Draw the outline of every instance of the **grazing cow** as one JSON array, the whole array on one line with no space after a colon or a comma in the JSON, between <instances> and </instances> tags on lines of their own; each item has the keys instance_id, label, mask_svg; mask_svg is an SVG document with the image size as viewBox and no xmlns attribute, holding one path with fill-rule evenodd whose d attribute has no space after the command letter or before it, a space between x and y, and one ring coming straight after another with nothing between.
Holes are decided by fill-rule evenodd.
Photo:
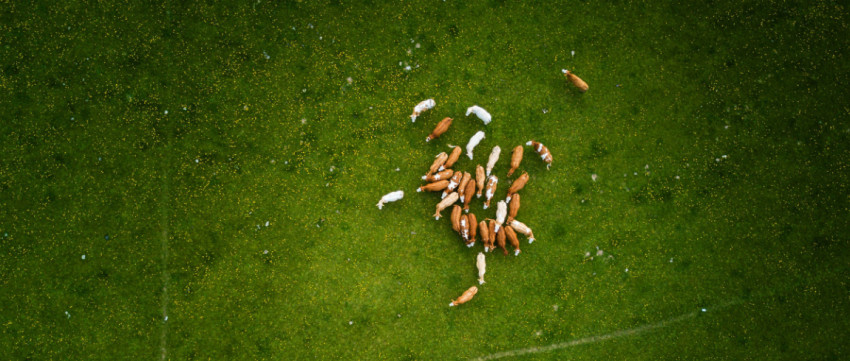
<instances>
[{"instance_id":1,"label":"grazing cow","mask_svg":"<svg viewBox=\"0 0 850 361\"><path fill-rule=\"evenodd\" d=\"M463 175L463 173L459 172L455 172L451 179L450 179L449 183L447 187L442 194L441 198L445 198L448 194L456 190Z\"/></svg>"},{"instance_id":2,"label":"grazing cow","mask_svg":"<svg viewBox=\"0 0 850 361\"><path fill-rule=\"evenodd\" d=\"M562 72L568 80L582 92L586 92L589 88L589 86L581 79L566 69L562 69Z\"/></svg>"},{"instance_id":3,"label":"grazing cow","mask_svg":"<svg viewBox=\"0 0 850 361\"><path fill-rule=\"evenodd\" d=\"M462 152L462 149L458 146L449 146L453 148L453 149L451 153L445 163L443 167L440 168L440 170L447 168L451 168L456 162L459 158Z\"/></svg>"},{"instance_id":4,"label":"grazing cow","mask_svg":"<svg viewBox=\"0 0 850 361\"><path fill-rule=\"evenodd\" d=\"M514 148L513 151L510 164L510 169L506 176L510 177L519 166L522 160L524 152L524 148L521 145Z\"/></svg>"},{"instance_id":5,"label":"grazing cow","mask_svg":"<svg viewBox=\"0 0 850 361\"><path fill-rule=\"evenodd\" d=\"M378 210L382 209L382 208L385 203L394 202L399 200L403 198L404 194L404 192L400 190L398 191L392 192L387 194L383 196L377 204Z\"/></svg>"},{"instance_id":6,"label":"grazing cow","mask_svg":"<svg viewBox=\"0 0 850 361\"><path fill-rule=\"evenodd\" d=\"M515 219L511 222L510 226L515 230L515 231L523 234L527 236L529 241L529 244L533 242L535 239L532 230L527 226L521 222Z\"/></svg>"},{"instance_id":7,"label":"grazing cow","mask_svg":"<svg viewBox=\"0 0 850 361\"><path fill-rule=\"evenodd\" d=\"M412 122L415 122L416 118L423 112L427 110L432 109L435 105L435 101L432 99L427 99L417 104L414 109L413 112L410 117L411 117Z\"/></svg>"},{"instance_id":8,"label":"grazing cow","mask_svg":"<svg viewBox=\"0 0 850 361\"><path fill-rule=\"evenodd\" d=\"M469 182L471 178L471 174L467 172L464 172L457 188L460 195L460 202L465 202L465 193L466 187Z\"/></svg>"},{"instance_id":9,"label":"grazing cow","mask_svg":"<svg viewBox=\"0 0 850 361\"><path fill-rule=\"evenodd\" d=\"M494 174L488 178L485 195L485 203L483 208L485 209L489 208L491 200L495 193L496 188L498 183L498 179Z\"/></svg>"},{"instance_id":10,"label":"grazing cow","mask_svg":"<svg viewBox=\"0 0 850 361\"><path fill-rule=\"evenodd\" d=\"M446 117L440 122L438 124L428 137L426 137L426 143L433 139L437 138L448 130L452 122L452 118Z\"/></svg>"},{"instance_id":11,"label":"grazing cow","mask_svg":"<svg viewBox=\"0 0 850 361\"><path fill-rule=\"evenodd\" d=\"M452 225L453 230L457 232L459 232L460 226L460 219L462 214L460 206L454 204L450 218Z\"/></svg>"},{"instance_id":12,"label":"grazing cow","mask_svg":"<svg viewBox=\"0 0 850 361\"><path fill-rule=\"evenodd\" d=\"M508 255L508 251L506 248L506 241L505 228L503 227L496 233L497 237L496 241L498 246L503 249L503 251L504 255Z\"/></svg>"},{"instance_id":13,"label":"grazing cow","mask_svg":"<svg viewBox=\"0 0 850 361\"><path fill-rule=\"evenodd\" d=\"M507 224L511 224L511 223L515 218L520 207L520 195L518 194L514 194L509 204L509 213L507 219Z\"/></svg>"},{"instance_id":14,"label":"grazing cow","mask_svg":"<svg viewBox=\"0 0 850 361\"><path fill-rule=\"evenodd\" d=\"M478 271L478 280L479 284L485 284L484 277L486 270L486 262L484 253L480 252L479 252L476 259L476 264Z\"/></svg>"},{"instance_id":15,"label":"grazing cow","mask_svg":"<svg viewBox=\"0 0 850 361\"><path fill-rule=\"evenodd\" d=\"M436 205L436 210L434 216L437 221L442 216L440 212L449 206L455 203L458 199L458 195L455 191L446 197Z\"/></svg>"},{"instance_id":16,"label":"grazing cow","mask_svg":"<svg viewBox=\"0 0 850 361\"><path fill-rule=\"evenodd\" d=\"M469 205L471 201L471 199L475 191L475 183L472 181L468 181L465 190L463 190L463 194L462 198L463 198L464 210L467 214L469 211Z\"/></svg>"},{"instance_id":17,"label":"grazing cow","mask_svg":"<svg viewBox=\"0 0 850 361\"><path fill-rule=\"evenodd\" d=\"M503 228L508 240L514 248L515 250L514 255L517 256L521 252L520 247L520 245L516 234L514 230L511 226L507 226Z\"/></svg>"},{"instance_id":18,"label":"grazing cow","mask_svg":"<svg viewBox=\"0 0 850 361\"><path fill-rule=\"evenodd\" d=\"M466 112L466 116L469 116L470 114L474 114L483 121L485 125L488 125L491 121L492 118L489 112L482 108L476 105L472 105L474 106L468 108Z\"/></svg>"},{"instance_id":19,"label":"grazing cow","mask_svg":"<svg viewBox=\"0 0 850 361\"><path fill-rule=\"evenodd\" d=\"M467 242L467 247L472 247L475 241L477 233L477 227L478 225L476 216L472 213L467 214L467 219L469 226L469 234L470 236L468 244Z\"/></svg>"},{"instance_id":20,"label":"grazing cow","mask_svg":"<svg viewBox=\"0 0 850 361\"><path fill-rule=\"evenodd\" d=\"M489 176L496 163L497 162L501 152L501 148L499 146L495 146L492 150L488 160L486 171L486 175Z\"/></svg>"},{"instance_id":21,"label":"grazing cow","mask_svg":"<svg viewBox=\"0 0 850 361\"><path fill-rule=\"evenodd\" d=\"M443 170L443 166L446 161L448 157L448 155L444 152L442 152L436 156L435 155L435 159L430 167L428 173L426 174L426 178L427 176Z\"/></svg>"},{"instance_id":22,"label":"grazing cow","mask_svg":"<svg viewBox=\"0 0 850 361\"><path fill-rule=\"evenodd\" d=\"M485 138L485 134L483 131L479 131L473 135L466 146L467 155L471 161L473 158L473 151L475 147L479 144L481 140Z\"/></svg>"},{"instance_id":23,"label":"grazing cow","mask_svg":"<svg viewBox=\"0 0 850 361\"><path fill-rule=\"evenodd\" d=\"M485 252L488 252L490 243L489 228L486 221L484 220L483 220L479 222L479 229L484 247Z\"/></svg>"},{"instance_id":24,"label":"grazing cow","mask_svg":"<svg viewBox=\"0 0 850 361\"><path fill-rule=\"evenodd\" d=\"M467 290L459 297L455 300L452 301L449 305L450 307L462 304L467 302L472 299L477 292L478 292L478 288L476 286L472 286Z\"/></svg>"},{"instance_id":25,"label":"grazing cow","mask_svg":"<svg viewBox=\"0 0 850 361\"><path fill-rule=\"evenodd\" d=\"M492 219L488 219L489 221L489 237L490 251L495 250L495 244L497 240L497 232L495 227L496 225L496 221Z\"/></svg>"},{"instance_id":26,"label":"grazing cow","mask_svg":"<svg viewBox=\"0 0 850 361\"><path fill-rule=\"evenodd\" d=\"M551 165L552 161L552 157L547 147L540 143L532 140L531 140L526 143L527 146L532 146L541 158L547 165L547 171Z\"/></svg>"},{"instance_id":27,"label":"grazing cow","mask_svg":"<svg viewBox=\"0 0 850 361\"><path fill-rule=\"evenodd\" d=\"M439 181L433 182L417 188L417 192L428 191L432 192L439 191L443 190L448 186L449 182L448 180L441 180Z\"/></svg>"},{"instance_id":28,"label":"grazing cow","mask_svg":"<svg viewBox=\"0 0 850 361\"><path fill-rule=\"evenodd\" d=\"M450 178L454 175L454 171L450 169L445 169L445 170L429 175L423 176L422 179L429 182L433 182L445 179L449 179Z\"/></svg>"},{"instance_id":29,"label":"grazing cow","mask_svg":"<svg viewBox=\"0 0 850 361\"><path fill-rule=\"evenodd\" d=\"M528 173L524 172L521 176L512 183L508 191L506 199L507 202L510 202L513 194L515 194L525 186L528 181L529 177Z\"/></svg>"},{"instance_id":30,"label":"grazing cow","mask_svg":"<svg viewBox=\"0 0 850 361\"><path fill-rule=\"evenodd\" d=\"M504 201L500 201L497 203L496 218L496 231L497 233L504 223L506 215L507 215L507 205Z\"/></svg>"},{"instance_id":31,"label":"grazing cow","mask_svg":"<svg viewBox=\"0 0 850 361\"><path fill-rule=\"evenodd\" d=\"M470 226L467 215L461 215L460 218L459 228L458 231L466 244L468 244L469 243L470 231L469 232Z\"/></svg>"},{"instance_id":32,"label":"grazing cow","mask_svg":"<svg viewBox=\"0 0 850 361\"><path fill-rule=\"evenodd\" d=\"M476 170L476 176L477 194L477 198L480 198L485 187L485 185L486 177L484 168L480 165L477 165Z\"/></svg>"}]
</instances>

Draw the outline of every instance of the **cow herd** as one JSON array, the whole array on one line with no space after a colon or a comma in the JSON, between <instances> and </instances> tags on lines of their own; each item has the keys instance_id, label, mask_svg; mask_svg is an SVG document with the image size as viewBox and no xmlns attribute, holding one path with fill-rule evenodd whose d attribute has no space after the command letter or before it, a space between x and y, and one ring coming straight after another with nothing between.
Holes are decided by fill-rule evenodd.
<instances>
[{"instance_id":1,"label":"cow herd","mask_svg":"<svg viewBox=\"0 0 850 361\"><path fill-rule=\"evenodd\" d=\"M421 179L427 183L417 188L417 192L440 192L440 200L436 205L433 216L438 220L442 217L442 212L451 206L450 220L452 228L467 247L473 247L480 237L484 252L494 251L498 248L508 255L507 242L512 247L514 256L518 256L521 252L519 240L517 234L523 234L531 244L535 239L532 229L516 218L520 208L520 192L530 179L528 173L524 172L513 181L505 194L505 198L496 202L495 219L487 218L480 219L468 210L474 194L477 198L484 197L482 209L489 209L493 199L496 195L499 179L493 171L501 155L501 147L495 146L491 151L485 168L477 163L474 177L471 173L453 170L463 150L458 146L450 145L450 153L442 152L436 155L426 173ZM552 155L547 147L539 142L531 140L525 144L532 148L549 169L552 162ZM524 151L522 144L513 148L507 178L511 177L521 165ZM430 141L439 137L448 130L452 123L452 118L447 117L441 120L425 140ZM481 107L475 105L467 109L466 115L474 114L487 125L492 121L491 114ZM417 104L411 116L413 123L422 112L434 108L437 103L432 99L428 99ZM478 131L470 139L466 146L467 155L472 161L474 149L486 135L483 131ZM472 286L459 297L451 302L449 306L455 306L469 301L478 291L477 286ZM485 254L479 251L475 261L479 272L479 284L483 284L486 270ZM403 191L396 191L383 196L377 206L381 209L385 203L399 200L404 196ZM587 84L573 74L564 70L565 77L583 92L587 90Z\"/></svg>"}]
</instances>

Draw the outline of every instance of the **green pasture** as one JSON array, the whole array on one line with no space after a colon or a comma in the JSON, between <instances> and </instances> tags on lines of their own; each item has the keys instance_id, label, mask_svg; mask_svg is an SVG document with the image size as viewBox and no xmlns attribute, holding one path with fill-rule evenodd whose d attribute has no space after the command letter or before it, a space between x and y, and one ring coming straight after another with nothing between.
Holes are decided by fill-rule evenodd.
<instances>
[{"instance_id":1,"label":"green pasture","mask_svg":"<svg viewBox=\"0 0 850 361\"><path fill-rule=\"evenodd\" d=\"M502 357L512 360L832 360L846 358L850 341L850 60L850 14L846 3L829 1L419 1L253 1L221 3L109 1L0 1L0 358L7 360L445 360ZM474 172L497 144L503 151L494 171L502 180L494 202L505 197L510 149L531 139L545 143L555 158L549 171L528 146L520 170L529 173L518 218L532 228L538 240L529 245L521 235L522 255L487 254L487 281L472 301L451 309L447 304L476 282L475 256L483 247L466 248L445 219L431 218L440 195L415 193L434 155L467 141L479 129L487 133L471 161L463 155L454 170ZM423 140L443 117L455 118L451 129L429 144ZM565 67L589 83L590 91L578 93L563 77ZM494 116L489 126L463 112L476 103ZM410 123L412 107L430 97L437 106ZM406 197L377 210L381 195L403 189ZM471 209L481 219L495 215L476 198Z\"/></svg>"}]
</instances>

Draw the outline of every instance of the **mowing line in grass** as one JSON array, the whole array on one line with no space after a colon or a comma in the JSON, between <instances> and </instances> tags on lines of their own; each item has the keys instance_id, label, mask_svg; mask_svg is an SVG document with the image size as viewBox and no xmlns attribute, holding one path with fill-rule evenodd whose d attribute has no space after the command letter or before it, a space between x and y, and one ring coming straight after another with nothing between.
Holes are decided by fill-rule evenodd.
<instances>
[{"instance_id":1,"label":"mowing line in grass","mask_svg":"<svg viewBox=\"0 0 850 361\"><path fill-rule=\"evenodd\" d=\"M545 352L587 344L600 342L615 338L630 336L654 330L660 328L692 318L702 312L707 312L707 308L702 308L699 310L695 311L655 323L645 325L630 329L621 330L602 335L592 336L544 346L527 348L500 352L473 359L477 361L491 360L508 357ZM741 302L741 300L733 300L711 308L713 310L718 310L723 309Z\"/></svg>"},{"instance_id":2,"label":"mowing line in grass","mask_svg":"<svg viewBox=\"0 0 850 361\"><path fill-rule=\"evenodd\" d=\"M163 170L161 188L161 199L159 208L160 212L161 240L161 265L163 288L162 286L161 302L162 316L163 318L160 337L161 360L167 359L167 319L168 289L170 278L168 270L168 259L169 255L168 248L169 229L168 222L168 209L167 205L170 195L166 159L163 159Z\"/></svg>"}]
</instances>

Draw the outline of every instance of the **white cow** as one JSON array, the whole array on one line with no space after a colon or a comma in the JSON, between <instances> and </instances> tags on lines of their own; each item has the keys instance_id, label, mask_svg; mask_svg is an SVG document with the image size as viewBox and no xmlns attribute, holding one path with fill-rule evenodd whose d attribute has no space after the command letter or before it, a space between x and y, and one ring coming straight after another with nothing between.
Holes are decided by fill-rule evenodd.
<instances>
[{"instance_id":1,"label":"white cow","mask_svg":"<svg viewBox=\"0 0 850 361\"><path fill-rule=\"evenodd\" d=\"M466 146L467 155L471 161L473 158L473 151L476 146L485 138L485 134L483 131L479 131L473 135Z\"/></svg>"},{"instance_id":2,"label":"white cow","mask_svg":"<svg viewBox=\"0 0 850 361\"><path fill-rule=\"evenodd\" d=\"M427 99L417 104L414 109L412 115L411 113L411 118L412 122L415 122L416 118L423 112L432 108L435 107L435 101L432 99Z\"/></svg>"},{"instance_id":3,"label":"white cow","mask_svg":"<svg viewBox=\"0 0 850 361\"><path fill-rule=\"evenodd\" d=\"M377 206L380 210L381 209L385 203L394 202L399 200L403 198L404 194L404 192L400 190L398 191L392 192L387 194L383 196L379 202L378 201Z\"/></svg>"},{"instance_id":4,"label":"white cow","mask_svg":"<svg viewBox=\"0 0 850 361\"><path fill-rule=\"evenodd\" d=\"M486 175L489 176L491 172L499 158L501 151L500 147L497 145L492 150L488 160L486 171Z\"/></svg>"},{"instance_id":5,"label":"white cow","mask_svg":"<svg viewBox=\"0 0 850 361\"><path fill-rule=\"evenodd\" d=\"M474 106L468 108L466 112L466 116L469 116L470 114L474 114L478 117L483 121L485 125L488 125L492 120L491 114L484 109L476 105L472 105Z\"/></svg>"},{"instance_id":6,"label":"white cow","mask_svg":"<svg viewBox=\"0 0 850 361\"><path fill-rule=\"evenodd\" d=\"M486 264L485 257L484 253L480 252L479 252L477 256L476 266L478 267L479 284L481 284L485 283L484 278L484 277L486 270Z\"/></svg>"}]
</instances>

